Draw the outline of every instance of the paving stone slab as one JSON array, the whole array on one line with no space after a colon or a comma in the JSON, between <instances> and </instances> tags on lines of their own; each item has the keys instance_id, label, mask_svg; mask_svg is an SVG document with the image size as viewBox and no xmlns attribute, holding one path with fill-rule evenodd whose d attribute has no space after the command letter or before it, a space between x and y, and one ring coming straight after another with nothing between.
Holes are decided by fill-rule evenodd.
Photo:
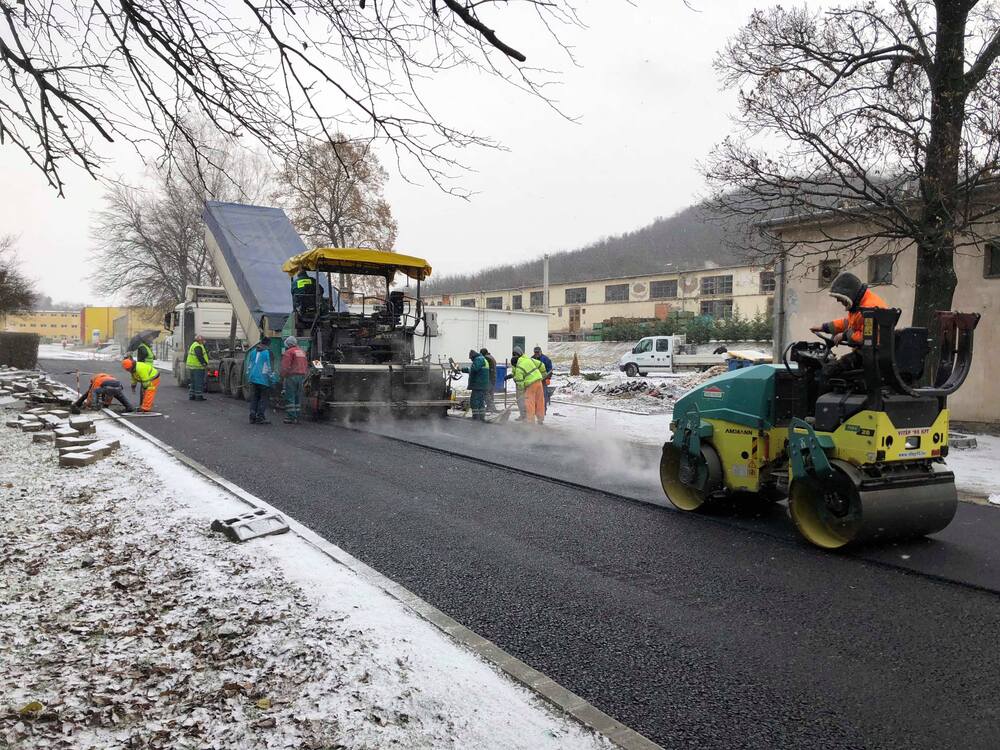
<instances>
[{"instance_id":1,"label":"paving stone slab","mask_svg":"<svg viewBox=\"0 0 1000 750\"><path fill-rule=\"evenodd\" d=\"M99 442L97 436L72 436L62 437L58 435L58 431L55 431L57 436L56 439L56 447L71 447L81 449L95 442Z\"/></svg>"},{"instance_id":2,"label":"paving stone slab","mask_svg":"<svg viewBox=\"0 0 1000 750\"><path fill-rule=\"evenodd\" d=\"M258 537L289 532L289 526L282 516L276 512L260 509L233 518L213 520L210 530L222 533L233 542L243 542Z\"/></svg>"},{"instance_id":3,"label":"paving stone slab","mask_svg":"<svg viewBox=\"0 0 1000 750\"><path fill-rule=\"evenodd\" d=\"M40 432L36 432L33 436L33 443L53 443L55 439L55 434L51 431L42 431Z\"/></svg>"},{"instance_id":4,"label":"paving stone slab","mask_svg":"<svg viewBox=\"0 0 1000 750\"><path fill-rule=\"evenodd\" d=\"M86 448L86 452L95 453L103 457L109 455L120 447L119 440L104 440L93 443Z\"/></svg>"},{"instance_id":5,"label":"paving stone slab","mask_svg":"<svg viewBox=\"0 0 1000 750\"><path fill-rule=\"evenodd\" d=\"M66 426L54 429L55 434L59 437L65 438L70 437L79 437L81 433L70 427Z\"/></svg>"},{"instance_id":6,"label":"paving stone slab","mask_svg":"<svg viewBox=\"0 0 1000 750\"><path fill-rule=\"evenodd\" d=\"M91 434L95 432L95 427L93 419L86 417L70 417L69 422L70 427L76 430L81 434Z\"/></svg>"},{"instance_id":7,"label":"paving stone slab","mask_svg":"<svg viewBox=\"0 0 1000 750\"><path fill-rule=\"evenodd\" d=\"M63 467L83 467L94 463L102 458L97 454L86 452L79 452L75 453L68 453L59 457L59 464Z\"/></svg>"},{"instance_id":8,"label":"paving stone slab","mask_svg":"<svg viewBox=\"0 0 1000 750\"><path fill-rule=\"evenodd\" d=\"M21 426L21 430L24 432L36 432L41 431L43 426L41 422L28 422L22 421Z\"/></svg>"}]
</instances>

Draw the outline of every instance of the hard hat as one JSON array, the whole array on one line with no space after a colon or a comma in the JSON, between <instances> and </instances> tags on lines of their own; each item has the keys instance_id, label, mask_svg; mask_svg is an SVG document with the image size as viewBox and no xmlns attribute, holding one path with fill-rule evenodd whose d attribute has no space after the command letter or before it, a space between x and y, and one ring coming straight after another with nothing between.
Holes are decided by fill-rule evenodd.
<instances>
[{"instance_id":1,"label":"hard hat","mask_svg":"<svg viewBox=\"0 0 1000 750\"><path fill-rule=\"evenodd\" d=\"M134 360L130 357L125 357L122 362L123 369L130 372L134 369L135 365Z\"/></svg>"}]
</instances>

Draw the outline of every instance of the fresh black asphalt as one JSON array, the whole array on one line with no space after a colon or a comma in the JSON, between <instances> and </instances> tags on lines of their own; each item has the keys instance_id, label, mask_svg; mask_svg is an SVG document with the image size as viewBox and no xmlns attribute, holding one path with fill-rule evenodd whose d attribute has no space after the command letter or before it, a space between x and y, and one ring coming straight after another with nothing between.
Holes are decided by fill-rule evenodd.
<instances>
[{"instance_id":1,"label":"fresh black asphalt","mask_svg":"<svg viewBox=\"0 0 1000 750\"><path fill-rule=\"evenodd\" d=\"M618 498L332 424L249 426L245 404L213 393L205 403L191 403L166 373L156 406L169 416L142 420L140 426L281 509L484 636L665 747L732 748L824 747L891 748L996 747L1000 736L1000 647L1000 597L850 556L825 554L779 537ZM46 362L50 373L71 369L70 362Z\"/></svg>"}]
</instances>

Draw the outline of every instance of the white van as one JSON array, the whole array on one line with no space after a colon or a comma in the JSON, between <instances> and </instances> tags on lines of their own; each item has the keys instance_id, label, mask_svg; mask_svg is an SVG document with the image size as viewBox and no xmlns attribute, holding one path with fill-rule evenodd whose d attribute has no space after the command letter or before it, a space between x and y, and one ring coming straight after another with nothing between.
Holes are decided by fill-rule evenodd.
<instances>
[{"instance_id":1,"label":"white van","mask_svg":"<svg viewBox=\"0 0 1000 750\"><path fill-rule=\"evenodd\" d=\"M630 377L646 374L651 371L672 372L688 369L700 370L723 363L726 359L726 354L710 354L702 355L686 353L687 346L685 335L677 336L651 336L643 338L637 342L630 352L621 357L618 364L620 370Z\"/></svg>"}]
</instances>

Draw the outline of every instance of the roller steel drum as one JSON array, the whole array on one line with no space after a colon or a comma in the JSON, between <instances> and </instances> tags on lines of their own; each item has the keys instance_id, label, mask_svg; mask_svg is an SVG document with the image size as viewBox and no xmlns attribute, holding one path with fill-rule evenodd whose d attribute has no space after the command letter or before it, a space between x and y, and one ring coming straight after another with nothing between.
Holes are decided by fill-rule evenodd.
<instances>
[{"instance_id":1,"label":"roller steel drum","mask_svg":"<svg viewBox=\"0 0 1000 750\"><path fill-rule=\"evenodd\" d=\"M831 479L822 480L811 477L793 480L789 493L790 514L799 532L812 543L822 548L833 549L856 543L920 537L943 530L955 516L958 502L953 473L941 464L921 465L895 468L876 478L865 475L847 462L831 461L835 473Z\"/></svg>"}]
</instances>

